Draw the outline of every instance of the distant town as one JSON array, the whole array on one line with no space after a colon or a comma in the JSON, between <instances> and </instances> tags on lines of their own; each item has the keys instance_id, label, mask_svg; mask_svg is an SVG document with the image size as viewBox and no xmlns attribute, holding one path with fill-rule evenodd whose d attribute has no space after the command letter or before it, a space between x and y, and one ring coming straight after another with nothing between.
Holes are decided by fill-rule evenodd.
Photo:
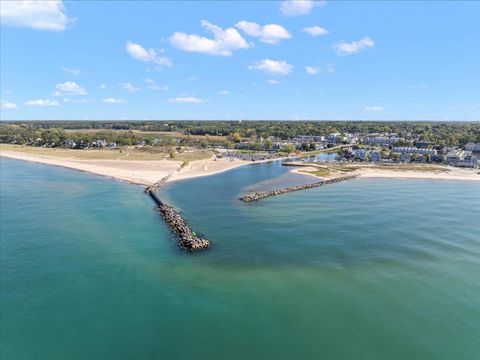
<instances>
[{"instance_id":1,"label":"distant town","mask_svg":"<svg viewBox=\"0 0 480 360\"><path fill-rule=\"evenodd\" d=\"M340 162L389 163L425 163L444 164L458 167L479 168L480 140L480 125L476 123L425 123L339 122L250 122L246 121L230 122L186 122L52 122L3 123L0 127L0 142L4 143L39 147L77 149L87 151L93 149L117 149L125 147L132 147L152 152L158 151L169 154L170 159L183 152L202 151L207 152L219 158L233 158L252 161L271 159L291 154L304 155L326 152L338 154L331 159ZM379 131L392 129L397 131Z\"/></svg>"}]
</instances>

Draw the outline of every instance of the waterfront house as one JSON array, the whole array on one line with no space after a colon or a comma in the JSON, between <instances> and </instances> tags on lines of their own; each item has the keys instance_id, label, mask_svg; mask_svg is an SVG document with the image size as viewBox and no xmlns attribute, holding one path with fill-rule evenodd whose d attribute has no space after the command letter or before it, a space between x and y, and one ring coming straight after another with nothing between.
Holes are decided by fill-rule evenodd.
<instances>
[{"instance_id":1,"label":"waterfront house","mask_svg":"<svg viewBox=\"0 0 480 360\"><path fill-rule=\"evenodd\" d=\"M401 153L400 156L399 161L402 162L407 163L411 162L412 154L410 153Z\"/></svg>"},{"instance_id":2,"label":"waterfront house","mask_svg":"<svg viewBox=\"0 0 480 360\"><path fill-rule=\"evenodd\" d=\"M372 151L370 152L369 153L369 157L370 161L375 162L380 162L381 160L381 153L377 151Z\"/></svg>"},{"instance_id":3,"label":"waterfront house","mask_svg":"<svg viewBox=\"0 0 480 360\"><path fill-rule=\"evenodd\" d=\"M463 156L463 158L455 165L461 167L465 167L474 168L478 166L478 160L476 156L475 157L471 151L464 151Z\"/></svg>"},{"instance_id":4,"label":"waterfront house","mask_svg":"<svg viewBox=\"0 0 480 360\"><path fill-rule=\"evenodd\" d=\"M455 165L460 162L463 158L464 152L463 150L452 150L447 154L445 162L448 164Z\"/></svg>"}]
</instances>

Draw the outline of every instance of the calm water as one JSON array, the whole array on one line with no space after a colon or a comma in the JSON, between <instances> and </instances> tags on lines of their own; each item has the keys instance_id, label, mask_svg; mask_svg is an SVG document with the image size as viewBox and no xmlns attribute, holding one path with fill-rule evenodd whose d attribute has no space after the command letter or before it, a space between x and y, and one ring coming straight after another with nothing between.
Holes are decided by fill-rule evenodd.
<instances>
[{"instance_id":1,"label":"calm water","mask_svg":"<svg viewBox=\"0 0 480 360\"><path fill-rule=\"evenodd\" d=\"M179 253L167 227L153 210L153 204L140 188L65 169L1 159L1 359L11 359L423 359L480 359L480 187L479 183L406 180L357 180L289 194L249 205L236 200L240 194L252 190L308 181L312 179L286 173L287 169L276 164L246 166L218 175L168 185L161 194L181 210L196 231L203 233L215 243L210 251L193 255Z\"/></svg>"}]
</instances>

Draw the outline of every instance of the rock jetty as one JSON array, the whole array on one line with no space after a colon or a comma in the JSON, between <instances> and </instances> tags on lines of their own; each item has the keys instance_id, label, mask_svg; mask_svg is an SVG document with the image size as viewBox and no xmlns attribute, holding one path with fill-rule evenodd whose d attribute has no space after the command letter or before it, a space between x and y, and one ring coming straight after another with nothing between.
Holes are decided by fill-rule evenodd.
<instances>
[{"instance_id":1,"label":"rock jetty","mask_svg":"<svg viewBox=\"0 0 480 360\"><path fill-rule=\"evenodd\" d=\"M357 177L359 175L355 174L353 175L349 175L320 181L308 184L291 186L286 188L280 189L264 192L257 192L251 193L238 199L245 202L249 202L256 201L269 197L278 195L290 192L313 188L318 187L329 184L343 181L352 179Z\"/></svg>"},{"instance_id":2,"label":"rock jetty","mask_svg":"<svg viewBox=\"0 0 480 360\"><path fill-rule=\"evenodd\" d=\"M144 192L147 193L151 191L156 191L165 184L168 180L173 174L174 173L171 173L166 176L153 184L145 188Z\"/></svg>"},{"instance_id":3,"label":"rock jetty","mask_svg":"<svg viewBox=\"0 0 480 360\"><path fill-rule=\"evenodd\" d=\"M196 251L208 248L210 245L210 241L199 236L193 231L191 229L181 215L170 206L160 200L154 191L165 183L168 178L167 177L154 184L156 187L151 186L145 189L145 190L151 197L157 205L157 210L169 226L172 232L177 236L179 245L183 249L190 252ZM162 180L163 182L159 187L158 185Z\"/></svg>"}]
</instances>

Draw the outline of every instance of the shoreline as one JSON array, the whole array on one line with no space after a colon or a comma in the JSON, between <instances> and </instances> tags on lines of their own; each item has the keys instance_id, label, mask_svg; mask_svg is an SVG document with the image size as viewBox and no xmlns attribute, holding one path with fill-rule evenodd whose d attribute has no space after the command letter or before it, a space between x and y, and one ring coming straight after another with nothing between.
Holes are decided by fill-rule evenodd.
<instances>
[{"instance_id":1,"label":"shoreline","mask_svg":"<svg viewBox=\"0 0 480 360\"><path fill-rule=\"evenodd\" d=\"M435 180L472 181L480 181L480 175L472 171L466 171L458 168L454 168L449 172L418 171L408 170L404 171L386 170L366 169L359 171L359 178L375 178L416 180Z\"/></svg>"},{"instance_id":2,"label":"shoreline","mask_svg":"<svg viewBox=\"0 0 480 360\"><path fill-rule=\"evenodd\" d=\"M106 179L115 181L143 187L145 184L122 179L107 175L100 174L90 171L68 166L57 164L50 163L42 161L30 159L19 158L2 154L0 154L0 162L2 158L32 163L45 165L57 167L67 169L84 173L101 177Z\"/></svg>"},{"instance_id":3,"label":"shoreline","mask_svg":"<svg viewBox=\"0 0 480 360\"><path fill-rule=\"evenodd\" d=\"M182 169L181 162L174 160L80 160L68 158L57 158L46 156L37 156L20 152L2 151L0 157L61 167L92 174L112 180L145 187L153 184L167 175L172 174L167 183L213 175L221 173L246 165L251 165L282 160L286 157L256 161L232 160L221 159L217 160L209 159L192 161ZM426 180L480 181L480 175L474 170L448 167L449 172L442 172L406 170L405 171L384 169L362 169L355 172L359 178L381 178L385 179ZM290 172L320 179L324 178L305 171L308 167L303 169L298 168L290 170ZM311 171L316 169L312 166Z\"/></svg>"},{"instance_id":4,"label":"shoreline","mask_svg":"<svg viewBox=\"0 0 480 360\"><path fill-rule=\"evenodd\" d=\"M215 160L211 159L190 161L187 166L181 168L182 162L174 160L80 160L68 158L58 158L46 156L37 156L20 152L4 151L0 153L0 158L4 158L48 165L56 166L101 176L108 179L127 183L139 186L150 186L167 175L172 174L166 183L218 174L242 166L256 164L281 160L286 158L271 159L256 161L232 160Z\"/></svg>"},{"instance_id":5,"label":"shoreline","mask_svg":"<svg viewBox=\"0 0 480 360\"><path fill-rule=\"evenodd\" d=\"M358 174L358 179L393 179L416 180L439 180L446 181L444 180L459 181L480 181L480 175L474 171L458 168L449 168L450 172L443 172L406 170L400 171L401 170L378 169L362 169L358 171L352 172L352 174ZM303 169L298 168L290 170L290 172L310 176L318 179L322 179L324 178L308 172L300 171ZM310 170L315 171L314 166Z\"/></svg>"}]
</instances>

